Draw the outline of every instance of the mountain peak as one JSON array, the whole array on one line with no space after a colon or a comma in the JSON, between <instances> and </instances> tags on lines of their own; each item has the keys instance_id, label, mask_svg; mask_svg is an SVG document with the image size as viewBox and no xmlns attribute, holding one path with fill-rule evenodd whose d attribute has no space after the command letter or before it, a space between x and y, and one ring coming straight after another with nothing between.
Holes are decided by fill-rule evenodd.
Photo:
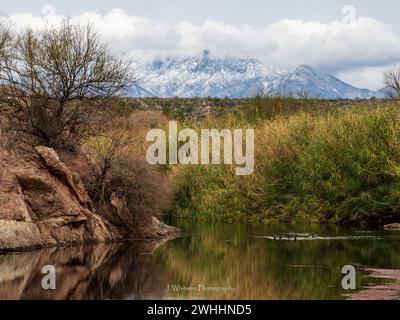
<instances>
[{"instance_id":1,"label":"mountain peak","mask_svg":"<svg viewBox=\"0 0 400 320\"><path fill-rule=\"evenodd\" d=\"M204 51L203 49L202 55L208 57L210 54L210 50L206 49Z\"/></svg>"},{"instance_id":2,"label":"mountain peak","mask_svg":"<svg viewBox=\"0 0 400 320\"><path fill-rule=\"evenodd\" d=\"M302 64L297 67L293 69L296 72L306 72L317 73L317 71L311 66L306 64Z\"/></svg>"}]
</instances>

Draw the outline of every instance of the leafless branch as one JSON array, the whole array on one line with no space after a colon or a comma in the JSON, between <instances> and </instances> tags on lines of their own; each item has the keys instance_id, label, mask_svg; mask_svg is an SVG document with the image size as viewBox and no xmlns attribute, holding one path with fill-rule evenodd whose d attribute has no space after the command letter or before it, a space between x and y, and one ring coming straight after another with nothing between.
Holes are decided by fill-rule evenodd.
<instances>
[{"instance_id":1,"label":"leafless branch","mask_svg":"<svg viewBox=\"0 0 400 320\"><path fill-rule=\"evenodd\" d=\"M385 86L385 91L386 95L390 98L396 98L400 97L400 66L396 66L391 69L385 72L383 77L383 81Z\"/></svg>"}]
</instances>

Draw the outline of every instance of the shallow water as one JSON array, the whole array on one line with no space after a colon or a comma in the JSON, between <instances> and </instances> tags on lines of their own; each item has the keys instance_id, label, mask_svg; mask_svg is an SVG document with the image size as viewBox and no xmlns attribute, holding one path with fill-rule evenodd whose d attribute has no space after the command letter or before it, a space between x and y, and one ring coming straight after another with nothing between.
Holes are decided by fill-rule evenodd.
<instances>
[{"instance_id":1,"label":"shallow water","mask_svg":"<svg viewBox=\"0 0 400 320\"><path fill-rule=\"evenodd\" d=\"M152 241L49 249L29 252L0 255L0 299L145 299L154 298L177 299L207 298L214 299L364 299L372 298L393 299L400 298L400 272L392 270L400 269L400 232L348 229L317 226L273 226L174 221L173 224L179 226L186 232L185 236L165 243ZM341 266L350 264L357 267L357 290L345 291L341 286L342 277ZM43 276L41 272L44 265L54 265L56 269L56 290L43 290L41 284Z\"/></svg>"}]
</instances>

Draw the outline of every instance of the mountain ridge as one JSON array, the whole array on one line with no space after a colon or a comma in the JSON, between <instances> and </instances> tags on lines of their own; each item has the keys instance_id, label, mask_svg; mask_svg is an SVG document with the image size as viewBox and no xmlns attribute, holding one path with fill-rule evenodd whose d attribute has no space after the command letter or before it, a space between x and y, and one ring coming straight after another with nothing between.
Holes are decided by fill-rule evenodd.
<instances>
[{"instance_id":1,"label":"mountain ridge","mask_svg":"<svg viewBox=\"0 0 400 320\"><path fill-rule=\"evenodd\" d=\"M305 96L314 98L337 99L354 99L358 98L367 99L373 97L384 98L382 91L357 88L329 74L318 71L311 66L304 64L289 70L281 70L264 64L257 59L229 58L211 58L209 52L205 51L201 55L179 59L156 60L147 64L136 63L136 69L137 81L129 92L129 96L136 97L154 97L169 98L173 97L190 98L196 97L245 98L260 95L301 97Z\"/></svg>"}]
</instances>

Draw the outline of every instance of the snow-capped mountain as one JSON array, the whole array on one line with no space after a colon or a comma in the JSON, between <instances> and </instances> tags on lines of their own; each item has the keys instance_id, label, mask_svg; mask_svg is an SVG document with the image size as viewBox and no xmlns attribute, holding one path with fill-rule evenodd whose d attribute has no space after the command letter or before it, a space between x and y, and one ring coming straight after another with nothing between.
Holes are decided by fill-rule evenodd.
<instances>
[{"instance_id":1,"label":"snow-capped mountain","mask_svg":"<svg viewBox=\"0 0 400 320\"><path fill-rule=\"evenodd\" d=\"M184 98L197 97L221 97L240 98L251 97L257 94L291 96L305 96L331 99L340 98L346 98L351 99L358 98L383 97L382 93L365 89L358 89L330 75L317 71L308 65L302 65L292 70L284 71L267 66L255 59L240 59L236 58L214 59L210 57L209 52L205 51L199 56L181 59L157 60L150 64L142 65L137 63L135 67L137 82L130 91L130 96L137 97L180 97Z\"/></svg>"}]
</instances>

